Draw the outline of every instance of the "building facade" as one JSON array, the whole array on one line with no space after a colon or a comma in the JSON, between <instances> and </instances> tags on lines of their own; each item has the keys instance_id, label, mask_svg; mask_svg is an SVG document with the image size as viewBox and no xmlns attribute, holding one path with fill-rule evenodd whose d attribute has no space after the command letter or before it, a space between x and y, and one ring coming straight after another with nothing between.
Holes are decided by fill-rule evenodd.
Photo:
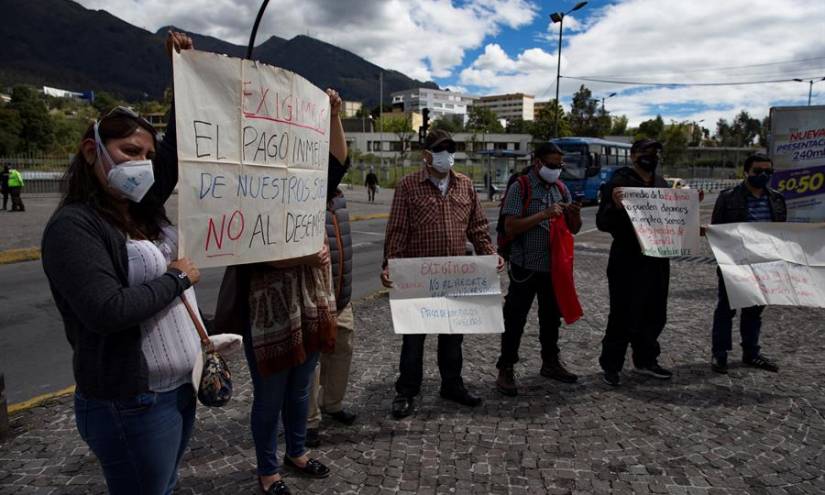
<instances>
[{"instance_id":1,"label":"building facade","mask_svg":"<svg viewBox=\"0 0 825 495\"><path fill-rule=\"evenodd\" d=\"M495 113L499 118L504 119L509 122L515 120L534 121L534 96L521 93L512 93L514 94L492 95L481 97L475 102L475 106L488 109Z\"/></svg>"},{"instance_id":2,"label":"building facade","mask_svg":"<svg viewBox=\"0 0 825 495\"><path fill-rule=\"evenodd\" d=\"M468 108L476 101L478 97L455 92L425 88L416 88L403 91L391 93L393 107L405 112L413 112L420 113L425 108L430 109L430 119L434 120L446 116L460 116L465 124L467 120Z\"/></svg>"}]
</instances>

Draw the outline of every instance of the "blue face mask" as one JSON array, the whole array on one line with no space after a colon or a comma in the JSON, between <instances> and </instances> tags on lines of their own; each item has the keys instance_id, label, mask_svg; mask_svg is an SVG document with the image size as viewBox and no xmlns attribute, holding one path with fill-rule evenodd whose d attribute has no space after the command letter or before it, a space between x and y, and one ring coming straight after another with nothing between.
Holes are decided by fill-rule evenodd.
<instances>
[{"instance_id":1,"label":"blue face mask","mask_svg":"<svg viewBox=\"0 0 825 495\"><path fill-rule=\"evenodd\" d=\"M748 183L753 187L759 189L764 189L767 185L770 180L769 176L762 174L754 176L750 175L747 178Z\"/></svg>"}]
</instances>

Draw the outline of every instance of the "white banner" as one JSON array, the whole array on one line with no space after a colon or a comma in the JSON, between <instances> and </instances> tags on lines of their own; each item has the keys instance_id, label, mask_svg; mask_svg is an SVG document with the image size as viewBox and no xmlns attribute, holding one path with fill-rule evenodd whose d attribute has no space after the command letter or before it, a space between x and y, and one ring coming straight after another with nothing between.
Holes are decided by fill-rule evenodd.
<instances>
[{"instance_id":1,"label":"white banner","mask_svg":"<svg viewBox=\"0 0 825 495\"><path fill-rule=\"evenodd\" d=\"M623 203L632 223L644 255L654 257L665 257L688 256L696 254L699 248L699 192L693 189L637 188L622 187Z\"/></svg>"},{"instance_id":2,"label":"white banner","mask_svg":"<svg viewBox=\"0 0 825 495\"><path fill-rule=\"evenodd\" d=\"M825 307L825 224L761 223L736 223L708 226L707 236L714 254L722 272L731 308L740 308L758 305L783 305L817 307Z\"/></svg>"},{"instance_id":3,"label":"white banner","mask_svg":"<svg viewBox=\"0 0 825 495\"><path fill-rule=\"evenodd\" d=\"M179 168L179 256L189 256L200 268L294 258L320 251L324 240L329 140L329 99L325 93L298 75L285 70L251 61L186 49L173 57Z\"/></svg>"},{"instance_id":4,"label":"white banner","mask_svg":"<svg viewBox=\"0 0 825 495\"><path fill-rule=\"evenodd\" d=\"M461 334L504 333L501 287L497 267L498 257L494 255L458 257L389 259L389 270L393 285L390 294L390 303L395 334Z\"/></svg>"}]
</instances>

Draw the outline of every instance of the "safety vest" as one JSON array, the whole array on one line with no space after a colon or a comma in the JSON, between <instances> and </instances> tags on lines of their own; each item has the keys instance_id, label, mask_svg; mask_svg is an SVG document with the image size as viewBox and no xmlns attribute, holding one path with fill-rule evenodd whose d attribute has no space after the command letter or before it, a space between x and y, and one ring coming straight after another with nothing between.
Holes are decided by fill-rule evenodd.
<instances>
[{"instance_id":1,"label":"safety vest","mask_svg":"<svg viewBox=\"0 0 825 495\"><path fill-rule=\"evenodd\" d=\"M12 169L11 168L8 183L9 188L16 187L23 187L24 183L23 178L20 172L16 169Z\"/></svg>"}]
</instances>

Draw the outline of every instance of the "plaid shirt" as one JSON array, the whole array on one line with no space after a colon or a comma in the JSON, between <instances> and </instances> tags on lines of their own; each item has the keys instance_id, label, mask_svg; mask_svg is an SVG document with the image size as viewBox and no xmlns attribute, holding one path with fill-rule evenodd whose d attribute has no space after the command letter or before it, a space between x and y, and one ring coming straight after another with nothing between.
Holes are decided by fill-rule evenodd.
<instances>
[{"instance_id":1,"label":"plaid shirt","mask_svg":"<svg viewBox=\"0 0 825 495\"><path fill-rule=\"evenodd\" d=\"M384 255L384 267L391 258L458 256L465 255L467 238L473 245L477 253L482 255L495 254L496 250L491 240L488 229L488 221L481 206L472 182L467 176L450 171L450 181L447 194L443 195L432 182L426 168L403 178L396 188L386 232Z\"/></svg>"},{"instance_id":2,"label":"plaid shirt","mask_svg":"<svg viewBox=\"0 0 825 495\"><path fill-rule=\"evenodd\" d=\"M508 189L501 213L506 216L522 217L532 215L542 211L558 202L570 202L569 194L563 195L556 184L551 185L540 179L533 168L527 175L532 190L530 203L526 212L522 211L524 206L524 197L519 181L514 182ZM550 220L545 220L529 230L516 237L512 242L510 258L511 262L523 268L545 273L550 271Z\"/></svg>"}]
</instances>

